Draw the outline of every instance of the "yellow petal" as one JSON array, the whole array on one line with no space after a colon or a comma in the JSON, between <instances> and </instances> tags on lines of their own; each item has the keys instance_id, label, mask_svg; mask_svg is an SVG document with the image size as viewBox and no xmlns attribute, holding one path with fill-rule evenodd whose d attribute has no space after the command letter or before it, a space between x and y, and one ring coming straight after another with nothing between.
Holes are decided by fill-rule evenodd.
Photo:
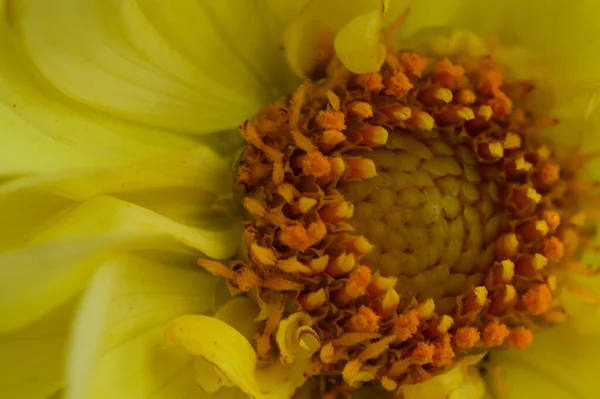
<instances>
[{"instance_id":1,"label":"yellow petal","mask_svg":"<svg viewBox=\"0 0 600 399\"><path fill-rule=\"evenodd\" d=\"M377 0L362 0L350 2L342 0L313 0L307 5L284 33L284 42L286 55L292 69L299 76L309 76L314 67L315 55L318 45L326 33L342 35L335 39L335 49L340 52L340 60L348 62L346 66L353 70L373 69L376 64L382 62L381 53L382 49L378 46L374 46L376 37L382 24L382 20L387 1ZM364 61L357 58L363 55L367 58ZM360 51L362 55L356 55L354 51ZM352 40L358 41L352 44Z\"/></svg>"},{"instance_id":2,"label":"yellow petal","mask_svg":"<svg viewBox=\"0 0 600 399\"><path fill-rule=\"evenodd\" d=\"M255 301L247 297L237 296L239 297L234 297L221 306L213 316L223 321L238 331L249 340L254 339L255 336L259 331L260 324L255 321L255 319L259 312L259 309Z\"/></svg>"},{"instance_id":3,"label":"yellow petal","mask_svg":"<svg viewBox=\"0 0 600 399\"><path fill-rule=\"evenodd\" d=\"M0 384L3 398L33 399L46 398L63 388L65 363L72 316L75 308L75 300L52 311L36 322L24 328L0 336Z\"/></svg>"},{"instance_id":4,"label":"yellow petal","mask_svg":"<svg viewBox=\"0 0 600 399\"><path fill-rule=\"evenodd\" d=\"M337 55L340 60L349 71L359 74L378 71L383 63L386 54L386 50L380 39L384 13L383 9L376 9L367 14L358 16L352 20L341 29L335 37L334 46Z\"/></svg>"},{"instance_id":5,"label":"yellow petal","mask_svg":"<svg viewBox=\"0 0 600 399\"><path fill-rule=\"evenodd\" d=\"M23 52L23 46L16 37L17 31L15 2L11 2L9 7L6 0L0 0L0 10L2 14L0 21L0 58L11 62L0 62L0 140L2 144L2 156L0 160L0 175L16 175L37 172L48 172L67 168L114 164L157 155L195 145L192 140L180 137L152 128L125 122L96 111L68 99L53 88L42 78Z\"/></svg>"},{"instance_id":6,"label":"yellow petal","mask_svg":"<svg viewBox=\"0 0 600 399\"><path fill-rule=\"evenodd\" d=\"M210 386L214 386L214 376L218 375L223 377L220 381L226 386L235 386L252 397L258 399L271 399L289 398L306 380L304 372L309 363L314 352L297 352L295 361L289 365L284 365L275 363L265 368L257 368L256 359L256 354L249 341L235 329L219 319L198 315L185 315L177 318L171 322L165 333L166 342L168 346L180 345L191 354L202 358L207 362L213 365L216 371L208 382ZM200 375L198 380L203 381Z\"/></svg>"},{"instance_id":7,"label":"yellow petal","mask_svg":"<svg viewBox=\"0 0 600 399\"><path fill-rule=\"evenodd\" d=\"M201 147L196 147L192 149L156 158L119 166L100 168L77 170L53 174L47 174L14 180L0 187L0 195L19 190L43 190L77 201L89 198L95 195L167 187L190 187L201 188L216 193L225 193L230 191L232 179L230 170L230 160L222 158L207 148Z\"/></svg>"},{"instance_id":8,"label":"yellow petal","mask_svg":"<svg viewBox=\"0 0 600 399\"><path fill-rule=\"evenodd\" d=\"M488 383L492 388L496 398L501 399L549 398L556 399L597 399L600 394L600 389L598 384L597 365L600 358L600 333L580 335L571 325L562 325L536 333L533 343L525 352L507 351L500 351L492 353L490 359L492 365L498 365L500 369L500 378L494 373L488 376Z\"/></svg>"},{"instance_id":9,"label":"yellow petal","mask_svg":"<svg viewBox=\"0 0 600 399\"><path fill-rule=\"evenodd\" d=\"M0 331L5 331L25 325L54 307L65 302L83 288L87 279L102 260L120 252L136 250L162 250L193 253L204 252L208 257L225 258L232 256L236 249L239 233L237 225L223 226L221 231L203 230L182 225L149 210L111 197L99 196L69 208L52 220L22 247L0 254Z\"/></svg>"},{"instance_id":10,"label":"yellow petal","mask_svg":"<svg viewBox=\"0 0 600 399\"><path fill-rule=\"evenodd\" d=\"M476 364L482 359L483 355L478 355L464 358L449 370L444 373L424 382L412 385L401 386L400 389L406 399L483 399L486 388L477 368Z\"/></svg>"},{"instance_id":11,"label":"yellow petal","mask_svg":"<svg viewBox=\"0 0 600 399\"><path fill-rule=\"evenodd\" d=\"M62 0L52 3L38 1L18 3L13 12L21 27L23 42L33 61L44 77L66 96L90 106L141 124L188 133L205 133L234 127L267 103L289 89L290 75L286 73L284 58L279 49L277 17L260 5L232 0L209 3L187 0L178 2L95 0Z\"/></svg>"},{"instance_id":12,"label":"yellow petal","mask_svg":"<svg viewBox=\"0 0 600 399\"><path fill-rule=\"evenodd\" d=\"M125 399L204 397L202 391L194 384L191 357L182 352L161 350L164 329L169 320L179 314L191 312L205 312L212 307L212 296L218 279L193 267L189 268L174 266L173 262L163 263L138 257L120 257L104 263L92 279L77 314L73 335L67 375L68 379L66 399L98 399L102 398Z\"/></svg>"}]
</instances>

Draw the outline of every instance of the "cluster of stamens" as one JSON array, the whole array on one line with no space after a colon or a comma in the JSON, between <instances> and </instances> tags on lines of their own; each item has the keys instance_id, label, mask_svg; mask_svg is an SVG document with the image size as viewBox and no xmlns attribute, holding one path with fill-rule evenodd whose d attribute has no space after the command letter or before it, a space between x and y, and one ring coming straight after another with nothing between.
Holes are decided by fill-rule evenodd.
<instances>
[{"instance_id":1,"label":"cluster of stamens","mask_svg":"<svg viewBox=\"0 0 600 399\"><path fill-rule=\"evenodd\" d=\"M574 198L569 195L573 173L562 171L550 147L544 143L539 131L557 121L531 115L523 108L533 87L529 82L506 82L506 72L494 59L432 60L408 51L389 55L380 72L355 76L339 66L328 80L303 84L296 92L275 105L269 106L239 128L248 144L239 159L237 182L244 192L243 203L250 216L243 226L247 258L227 264L201 259L200 264L214 274L226 279L232 294L251 292L264 303L277 302L254 344L261 362L276 361L279 352L273 336L279 322L294 312L304 312L320 339L320 348L305 374L323 377L330 392L344 392L374 381L390 392L402 385L423 381L446 370L458 358L500 346L522 350L531 343L535 326L560 320L563 314L554 294L557 289L557 274L578 247L583 217Z\"/></svg>"}]
</instances>

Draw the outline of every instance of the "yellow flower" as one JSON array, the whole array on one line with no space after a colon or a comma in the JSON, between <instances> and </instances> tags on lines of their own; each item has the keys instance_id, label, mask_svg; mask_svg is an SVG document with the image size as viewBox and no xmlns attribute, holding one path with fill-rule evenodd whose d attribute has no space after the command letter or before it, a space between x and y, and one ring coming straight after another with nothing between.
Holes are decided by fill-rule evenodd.
<instances>
[{"instance_id":1,"label":"yellow flower","mask_svg":"<svg viewBox=\"0 0 600 399\"><path fill-rule=\"evenodd\" d=\"M308 387L304 373L321 342L319 334L297 312L272 328L281 361L257 367L253 336L262 332L255 320L264 321L283 309L243 297L230 298L221 280L195 266L197 257L227 260L239 250L241 230L237 216L231 164L241 143L234 129L269 103L299 87L302 77L325 72L332 48L341 64L356 75L379 71L387 52L380 40L381 31L409 5L411 12L402 27L396 46L444 57L460 53L479 55L492 51L520 79L534 78L537 85L535 105L561 120L550 132L558 143L572 145L582 141L585 153L598 151L598 68L596 47L598 6L591 0L579 0L572 4L506 1L341 1L220 0L215 2L134 0L91 0L23 1L0 0L0 115L2 156L0 160L0 341L0 387L7 398L140 398L235 397L288 398L299 386ZM472 356L427 381L400 388L407 399L476 399L486 392L500 398L596 398L600 393L593 368L600 355L600 313L598 306L599 278L576 277L560 299L569 317L565 324L535 333L533 345L524 352L492 350L485 364L485 386ZM594 161L585 162L587 175L596 179ZM590 251L581 262L595 265L597 256ZM480 39L490 35L500 40L496 44ZM270 256L254 248L268 263ZM390 395L378 390L364 394Z\"/></svg>"}]
</instances>

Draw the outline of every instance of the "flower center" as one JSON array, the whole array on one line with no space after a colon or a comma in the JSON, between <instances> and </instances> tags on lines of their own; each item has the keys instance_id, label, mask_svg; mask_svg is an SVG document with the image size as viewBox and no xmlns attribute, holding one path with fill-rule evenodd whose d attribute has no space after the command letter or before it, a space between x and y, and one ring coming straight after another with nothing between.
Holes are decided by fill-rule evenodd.
<instances>
[{"instance_id":1,"label":"flower center","mask_svg":"<svg viewBox=\"0 0 600 399\"><path fill-rule=\"evenodd\" d=\"M199 263L213 273L227 279L232 293L250 292L273 309L255 345L260 360L269 363L286 352L274 337L279 322L294 315L318 335L320 347L306 375L322 375L332 389L352 389L374 380L390 392L405 384L423 381L449 368L457 358L484 352L494 347L524 348L532 342L532 328L560 319L560 304L552 297L557 289L557 275L578 246L582 218L575 193L577 171L560 164L538 131L557 122L546 117L535 117L526 109L527 96L534 87L528 82L510 80L506 69L491 57L455 60L426 58L414 53L389 54L380 72L354 76L339 65L327 80L302 85L296 92L274 105L267 107L240 128L247 143L239 161L237 182L244 191L244 204L249 214L243 234L248 256L229 265L203 260Z\"/></svg>"}]
</instances>

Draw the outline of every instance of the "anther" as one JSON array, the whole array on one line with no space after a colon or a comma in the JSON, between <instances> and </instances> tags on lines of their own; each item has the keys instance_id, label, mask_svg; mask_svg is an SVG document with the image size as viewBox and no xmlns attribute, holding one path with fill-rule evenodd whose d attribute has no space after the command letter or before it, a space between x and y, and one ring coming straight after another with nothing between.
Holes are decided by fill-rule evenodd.
<instances>
[{"instance_id":1,"label":"anther","mask_svg":"<svg viewBox=\"0 0 600 399\"><path fill-rule=\"evenodd\" d=\"M405 97L408 92L414 88L413 84L410 81L404 72L396 71L394 74L385 79L385 94L392 96L399 100Z\"/></svg>"},{"instance_id":2,"label":"anther","mask_svg":"<svg viewBox=\"0 0 600 399\"><path fill-rule=\"evenodd\" d=\"M388 131L384 127L380 126L371 126L367 125L360 128L348 134L348 139L355 144L358 144L370 146L380 146L385 145L388 139Z\"/></svg>"},{"instance_id":3,"label":"anther","mask_svg":"<svg viewBox=\"0 0 600 399\"><path fill-rule=\"evenodd\" d=\"M541 238L547 235L549 231L548 223L544 220L537 220L535 221L531 221L526 223L520 227L520 232L523 238L527 241L533 241Z\"/></svg>"},{"instance_id":4,"label":"anther","mask_svg":"<svg viewBox=\"0 0 600 399\"><path fill-rule=\"evenodd\" d=\"M368 267L360 265L355 271L351 273L345 286L334 294L333 301L334 304L339 307L343 307L353 300L365 294L371 276L371 272Z\"/></svg>"},{"instance_id":5,"label":"anther","mask_svg":"<svg viewBox=\"0 0 600 399\"><path fill-rule=\"evenodd\" d=\"M530 289L522 296L521 301L525 307L531 314L536 315L540 315L544 313L549 310L551 303L552 299L552 295L550 290L548 286L544 284L540 284Z\"/></svg>"},{"instance_id":6,"label":"anther","mask_svg":"<svg viewBox=\"0 0 600 399\"><path fill-rule=\"evenodd\" d=\"M534 184L538 187L544 188L555 182L559 179L560 171L560 166L556 164L550 163L545 163L542 167L534 176Z\"/></svg>"},{"instance_id":7,"label":"anther","mask_svg":"<svg viewBox=\"0 0 600 399\"><path fill-rule=\"evenodd\" d=\"M557 213L559 212L547 210L542 213L542 217L546 222L550 230L555 230L560 224L560 215Z\"/></svg>"},{"instance_id":8,"label":"anther","mask_svg":"<svg viewBox=\"0 0 600 399\"><path fill-rule=\"evenodd\" d=\"M365 255L369 253L374 247L364 236L354 236L344 242L344 246L346 251L355 254L356 258L360 258Z\"/></svg>"},{"instance_id":9,"label":"anther","mask_svg":"<svg viewBox=\"0 0 600 399\"><path fill-rule=\"evenodd\" d=\"M327 273L333 277L338 277L348 273L352 271L356 265L356 259L354 253L347 253L345 252L330 261L325 269Z\"/></svg>"},{"instance_id":10,"label":"anther","mask_svg":"<svg viewBox=\"0 0 600 399\"><path fill-rule=\"evenodd\" d=\"M319 211L319 213L321 220L327 223L332 223L334 224L343 221L351 219L354 213L354 205L348 202L344 201L338 201L326 206Z\"/></svg>"},{"instance_id":11,"label":"anther","mask_svg":"<svg viewBox=\"0 0 600 399\"><path fill-rule=\"evenodd\" d=\"M377 175L376 165L372 160L364 158L358 157L346 157L345 160L347 167L344 176L343 176L345 180L359 180L368 179L373 177Z\"/></svg>"},{"instance_id":12,"label":"anther","mask_svg":"<svg viewBox=\"0 0 600 399\"><path fill-rule=\"evenodd\" d=\"M515 187L512 194L511 199L517 208L521 209L529 206L538 204L542 197L533 187L526 185L522 185L524 186Z\"/></svg>"},{"instance_id":13,"label":"anther","mask_svg":"<svg viewBox=\"0 0 600 399\"><path fill-rule=\"evenodd\" d=\"M415 310L409 310L407 313L399 315L395 318L394 323L392 328L392 332L396 337L396 343L400 343L405 341L412 337L418 330L420 322L419 313Z\"/></svg>"},{"instance_id":14,"label":"anther","mask_svg":"<svg viewBox=\"0 0 600 399\"><path fill-rule=\"evenodd\" d=\"M386 277L382 276L378 271L372 277L369 285L367 289L368 294L371 298L375 298L385 294L389 289L393 289L396 285L397 281L397 277Z\"/></svg>"},{"instance_id":15,"label":"anther","mask_svg":"<svg viewBox=\"0 0 600 399\"><path fill-rule=\"evenodd\" d=\"M345 324L345 328L347 331L364 332L376 332L379 328L380 316L376 314L373 310L365 306L360 306L357 313L352 316Z\"/></svg>"},{"instance_id":16,"label":"anther","mask_svg":"<svg viewBox=\"0 0 600 399\"><path fill-rule=\"evenodd\" d=\"M532 255L530 254L526 254L520 257L517 261L515 270L517 275L529 278L534 278L538 273L541 270L545 267L548 261L546 257L538 253Z\"/></svg>"},{"instance_id":17,"label":"anther","mask_svg":"<svg viewBox=\"0 0 600 399\"><path fill-rule=\"evenodd\" d=\"M454 65L449 59L445 58L437 64L434 68L432 79L433 82L442 86L453 88L463 77L465 72L463 67L459 65Z\"/></svg>"},{"instance_id":18,"label":"anther","mask_svg":"<svg viewBox=\"0 0 600 399\"><path fill-rule=\"evenodd\" d=\"M422 77L423 72L426 67L428 63L425 58L416 53L401 53L400 60L405 72L409 74L418 78Z\"/></svg>"},{"instance_id":19,"label":"anther","mask_svg":"<svg viewBox=\"0 0 600 399\"><path fill-rule=\"evenodd\" d=\"M504 154L504 148L500 142L496 141L490 141L484 142L479 144L477 148L477 152L481 160L488 162L494 162L502 158Z\"/></svg>"},{"instance_id":20,"label":"anther","mask_svg":"<svg viewBox=\"0 0 600 399\"><path fill-rule=\"evenodd\" d=\"M480 341L480 333L476 328L472 327L462 327L457 330L454 335L454 342L457 348L461 350L467 350L472 348L476 344Z\"/></svg>"},{"instance_id":21,"label":"anther","mask_svg":"<svg viewBox=\"0 0 600 399\"><path fill-rule=\"evenodd\" d=\"M412 115L412 111L410 107L404 106L394 106L384 109L383 112L394 122L400 122L405 121L410 119Z\"/></svg>"},{"instance_id":22,"label":"anther","mask_svg":"<svg viewBox=\"0 0 600 399\"><path fill-rule=\"evenodd\" d=\"M522 351L532 344L533 338L533 333L528 329L522 326L520 326L511 330L509 334L507 342L510 347L517 350Z\"/></svg>"},{"instance_id":23,"label":"anther","mask_svg":"<svg viewBox=\"0 0 600 399\"><path fill-rule=\"evenodd\" d=\"M302 157L302 167L303 173L316 177L320 177L328 175L331 171L331 164L330 160L319 151L314 151L307 154Z\"/></svg>"},{"instance_id":24,"label":"anther","mask_svg":"<svg viewBox=\"0 0 600 399\"><path fill-rule=\"evenodd\" d=\"M560 261L564 253L564 246L562 242L556 237L552 236L545 239L543 245L542 251L544 256L551 262L556 262Z\"/></svg>"},{"instance_id":25,"label":"anther","mask_svg":"<svg viewBox=\"0 0 600 399\"><path fill-rule=\"evenodd\" d=\"M478 287L474 288L472 292L467 295L463 300L462 307L462 313L464 314L472 312L481 310L485 306L487 299L488 294L488 290L483 285Z\"/></svg>"},{"instance_id":26,"label":"anther","mask_svg":"<svg viewBox=\"0 0 600 399\"><path fill-rule=\"evenodd\" d=\"M346 141L346 136L341 132L337 130L327 130L322 133L320 138L318 141L318 147L322 152L327 153L331 152L337 145Z\"/></svg>"},{"instance_id":27,"label":"anther","mask_svg":"<svg viewBox=\"0 0 600 399\"><path fill-rule=\"evenodd\" d=\"M400 296L394 288L389 288L383 297L380 302L375 305L375 309L378 315L384 320L390 319L396 311L400 301Z\"/></svg>"},{"instance_id":28,"label":"anther","mask_svg":"<svg viewBox=\"0 0 600 399\"><path fill-rule=\"evenodd\" d=\"M298 301L303 309L307 312L312 312L318 309L325 304L327 300L327 296L323 288L322 288L317 291L310 293L302 294L298 297Z\"/></svg>"},{"instance_id":29,"label":"anther","mask_svg":"<svg viewBox=\"0 0 600 399\"><path fill-rule=\"evenodd\" d=\"M325 111L321 110L315 118L315 122L317 126L323 130L335 130L342 131L346 129L345 120L344 114L339 111Z\"/></svg>"},{"instance_id":30,"label":"anther","mask_svg":"<svg viewBox=\"0 0 600 399\"><path fill-rule=\"evenodd\" d=\"M425 131L431 131L435 124L435 119L431 115L426 112L415 109L411 109L411 116L408 120L409 123L416 128Z\"/></svg>"},{"instance_id":31,"label":"anther","mask_svg":"<svg viewBox=\"0 0 600 399\"><path fill-rule=\"evenodd\" d=\"M369 73L356 76L355 83L366 91L371 92L379 92L384 88L382 75L376 72L372 72L374 73Z\"/></svg>"},{"instance_id":32,"label":"anther","mask_svg":"<svg viewBox=\"0 0 600 399\"><path fill-rule=\"evenodd\" d=\"M512 132L508 132L505 137L503 145L506 150L512 150L521 148L522 144L522 140L520 136L517 134Z\"/></svg>"},{"instance_id":33,"label":"anther","mask_svg":"<svg viewBox=\"0 0 600 399\"><path fill-rule=\"evenodd\" d=\"M464 105L472 105L470 104L476 103L475 102L477 98L474 92L470 89L460 89L455 97L455 98L458 103Z\"/></svg>"},{"instance_id":34,"label":"anther","mask_svg":"<svg viewBox=\"0 0 600 399\"><path fill-rule=\"evenodd\" d=\"M485 327L483 331L482 337L483 341L486 346L499 346L503 344L504 340L508 337L509 333L508 327L495 319Z\"/></svg>"},{"instance_id":35,"label":"anther","mask_svg":"<svg viewBox=\"0 0 600 399\"><path fill-rule=\"evenodd\" d=\"M369 118L373 116L373 111L372 106L368 102L360 101L354 101L346 105L346 110L349 116L357 120L361 121L365 119Z\"/></svg>"},{"instance_id":36,"label":"anther","mask_svg":"<svg viewBox=\"0 0 600 399\"><path fill-rule=\"evenodd\" d=\"M517 299L517 294L516 290L514 286L509 284L494 292L491 296L491 302L488 311L489 314L494 315L498 315L507 310L510 306L514 305Z\"/></svg>"},{"instance_id":37,"label":"anther","mask_svg":"<svg viewBox=\"0 0 600 399\"><path fill-rule=\"evenodd\" d=\"M499 237L496 241L496 246L495 250L497 259L499 260L503 260L511 258L518 253L519 243L518 239L515 233L508 233Z\"/></svg>"}]
</instances>

